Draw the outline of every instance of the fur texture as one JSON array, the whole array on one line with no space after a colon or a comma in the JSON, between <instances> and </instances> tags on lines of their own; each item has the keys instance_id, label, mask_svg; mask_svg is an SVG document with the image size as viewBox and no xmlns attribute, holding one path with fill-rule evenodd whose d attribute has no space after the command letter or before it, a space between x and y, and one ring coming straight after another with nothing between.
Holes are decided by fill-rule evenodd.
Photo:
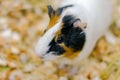
<instances>
[{"instance_id":1,"label":"fur texture","mask_svg":"<svg viewBox=\"0 0 120 80\"><path fill-rule=\"evenodd\" d=\"M111 13L112 13L110 1L108 0L62 0L60 5L58 9L56 10L53 9L49 7L51 11L49 11L49 16L51 20L57 15L58 16L57 19L54 19L54 24L53 21L51 26L49 26L49 27L44 34L38 41L36 44L35 49L36 54L46 60L54 60L60 58L64 58L63 60L68 58L70 56L75 55L75 57L74 58L72 57L68 59L75 59L76 63L77 62L86 57L90 54L94 47L97 41L104 33L108 28L110 24L111 20ZM86 23L86 25L84 26L80 24ZM73 6L68 6L70 5L72 5ZM66 8L67 5L68 7ZM52 18L50 17L53 16ZM78 21L79 20L81 21ZM77 21L79 22L76 22Z\"/></svg>"}]
</instances>

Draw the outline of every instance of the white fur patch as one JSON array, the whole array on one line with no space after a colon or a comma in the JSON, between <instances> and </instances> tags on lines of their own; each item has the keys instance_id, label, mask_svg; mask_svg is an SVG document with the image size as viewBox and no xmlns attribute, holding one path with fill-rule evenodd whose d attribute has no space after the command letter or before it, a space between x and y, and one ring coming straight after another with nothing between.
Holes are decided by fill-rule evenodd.
<instances>
[{"instance_id":1,"label":"white fur patch","mask_svg":"<svg viewBox=\"0 0 120 80\"><path fill-rule=\"evenodd\" d=\"M61 23L61 20L50 29L40 38L36 44L35 49L35 53L40 57L44 56L48 50L49 49L49 45L53 38L54 38L55 34L60 28L61 26L60 27Z\"/></svg>"}]
</instances>

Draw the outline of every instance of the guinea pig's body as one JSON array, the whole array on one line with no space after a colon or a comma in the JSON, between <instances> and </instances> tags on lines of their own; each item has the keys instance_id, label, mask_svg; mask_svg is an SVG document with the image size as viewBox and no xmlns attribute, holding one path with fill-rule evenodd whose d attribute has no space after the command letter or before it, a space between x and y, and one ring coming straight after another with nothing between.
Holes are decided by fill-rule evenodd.
<instances>
[{"instance_id":1,"label":"guinea pig's body","mask_svg":"<svg viewBox=\"0 0 120 80\"><path fill-rule=\"evenodd\" d=\"M79 60L84 58L84 57L88 56L93 49L97 40L103 35L110 25L111 19L111 5L109 0L64 0L64 2L60 5L64 6L70 4L76 5L76 7L70 8L69 7L68 13L71 14L75 15L76 16L81 19L81 21L85 22L87 23L87 27L85 31L86 33L86 41L83 49L80 53L79 56L78 60L79 58Z\"/></svg>"},{"instance_id":2,"label":"guinea pig's body","mask_svg":"<svg viewBox=\"0 0 120 80\"><path fill-rule=\"evenodd\" d=\"M69 56L77 54L77 55L74 59L78 61L86 57L90 54L94 47L97 41L104 33L108 28L110 26L111 18L111 13L112 13L111 9L111 5L109 0L62 0L60 6L58 7L63 8L61 7L72 5L66 9L65 8L59 18L58 22L57 22L46 31L42 37L41 36L37 43L35 49L36 54L46 60L56 60L56 62L58 58L62 59L62 56L65 60ZM84 29L82 29L82 23L86 23L86 28ZM62 35L63 37L58 38L59 35ZM56 37L58 41L59 39L59 42L56 41ZM64 55L67 54L66 56ZM80 21L77 21L78 20ZM74 42L75 41L77 42ZM79 47L81 48L78 48ZM69 53L71 54L68 54Z\"/></svg>"}]
</instances>

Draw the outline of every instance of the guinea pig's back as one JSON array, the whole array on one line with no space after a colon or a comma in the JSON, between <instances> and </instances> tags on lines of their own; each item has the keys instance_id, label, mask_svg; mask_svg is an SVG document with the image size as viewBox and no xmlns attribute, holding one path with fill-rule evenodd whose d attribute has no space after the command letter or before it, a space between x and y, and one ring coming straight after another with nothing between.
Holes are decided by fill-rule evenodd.
<instances>
[{"instance_id":1,"label":"guinea pig's back","mask_svg":"<svg viewBox=\"0 0 120 80\"><path fill-rule=\"evenodd\" d=\"M74 14L74 15L79 17L82 21L87 22L88 27L86 28L92 31L94 27L94 30L100 34L101 33L105 31L108 27L110 25L112 12L111 3L109 0L62 0L60 6L64 6L69 5L78 6L75 8L71 8L68 10L70 14Z\"/></svg>"},{"instance_id":2,"label":"guinea pig's back","mask_svg":"<svg viewBox=\"0 0 120 80\"><path fill-rule=\"evenodd\" d=\"M111 17L112 11L111 4L109 0L64 0L61 4L60 6L69 5L77 5L81 6L78 8L77 6L77 10L79 11L75 11L75 9L71 9L71 12L69 13L74 13L72 14L79 16L77 17L81 18L83 17L84 21L86 20L87 26L86 31L85 29L86 33L86 42L83 49L80 53L79 58L78 56L78 60L80 60L89 55L93 49L95 45L95 44L97 41L104 33L108 28L110 24L111 20L112 15ZM85 9L83 13L81 12L83 8L84 9ZM82 14L83 16L81 16ZM86 19L84 19L85 17Z\"/></svg>"},{"instance_id":3,"label":"guinea pig's back","mask_svg":"<svg viewBox=\"0 0 120 80\"><path fill-rule=\"evenodd\" d=\"M112 18L112 10L110 1L106 0L85 0L87 3L87 1L89 2L88 4L90 5L85 4L85 6L88 11L87 16L87 21L88 19L87 25L88 25L86 29L86 42L84 48L80 54L79 56L79 60L82 59L90 54L94 47L97 41L107 30L110 25Z\"/></svg>"}]
</instances>

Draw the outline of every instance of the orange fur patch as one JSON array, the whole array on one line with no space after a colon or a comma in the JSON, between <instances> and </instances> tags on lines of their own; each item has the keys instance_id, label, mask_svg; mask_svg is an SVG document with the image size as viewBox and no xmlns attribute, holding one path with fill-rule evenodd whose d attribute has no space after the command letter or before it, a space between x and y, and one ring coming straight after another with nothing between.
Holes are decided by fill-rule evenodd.
<instances>
[{"instance_id":1,"label":"orange fur patch","mask_svg":"<svg viewBox=\"0 0 120 80\"><path fill-rule=\"evenodd\" d=\"M61 16L55 15L54 17L54 14L51 18L48 26L47 29L48 30L54 25L56 24L60 17Z\"/></svg>"},{"instance_id":2,"label":"orange fur patch","mask_svg":"<svg viewBox=\"0 0 120 80\"><path fill-rule=\"evenodd\" d=\"M75 59L78 55L80 52L81 51L74 52L72 48L67 48L69 47L65 46L66 45L62 43L62 44L59 45L62 46L65 50L66 51L63 56L66 58L71 59Z\"/></svg>"}]
</instances>

